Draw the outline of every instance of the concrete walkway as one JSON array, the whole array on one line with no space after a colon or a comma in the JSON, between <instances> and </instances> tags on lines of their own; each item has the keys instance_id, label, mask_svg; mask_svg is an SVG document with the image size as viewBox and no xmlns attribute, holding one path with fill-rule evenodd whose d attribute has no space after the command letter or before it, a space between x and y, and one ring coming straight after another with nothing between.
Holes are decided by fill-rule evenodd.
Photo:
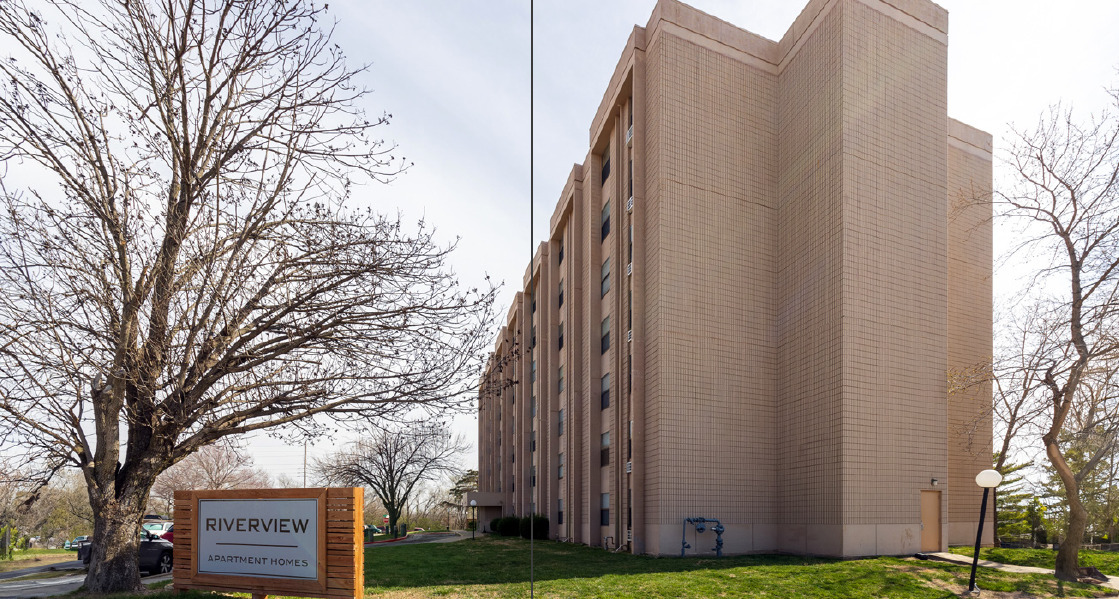
<instances>
[{"instance_id":1,"label":"concrete walkway","mask_svg":"<svg viewBox=\"0 0 1119 599\"><path fill-rule=\"evenodd\" d=\"M428 543L443 543L459 541L470 538L469 533L464 531L440 531L438 532L429 532L411 533L406 537L390 541L385 541L374 543L365 543L364 548L372 548L390 546L395 546L405 544Z\"/></svg>"},{"instance_id":2,"label":"concrete walkway","mask_svg":"<svg viewBox=\"0 0 1119 599\"><path fill-rule=\"evenodd\" d=\"M1055 571L1051 568L1045 568L1004 564L987 560L980 559L977 566L1013 573L1029 573L1053 575ZM932 559L970 567L973 561L972 557L946 552L924 553ZM1108 580L1096 584L1119 591L1119 577L1108 577Z\"/></svg>"}]
</instances>

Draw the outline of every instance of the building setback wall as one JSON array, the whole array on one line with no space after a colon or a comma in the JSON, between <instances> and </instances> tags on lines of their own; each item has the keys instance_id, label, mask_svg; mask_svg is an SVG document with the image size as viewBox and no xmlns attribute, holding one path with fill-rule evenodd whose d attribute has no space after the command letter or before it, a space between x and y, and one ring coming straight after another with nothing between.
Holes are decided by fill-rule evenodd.
<instances>
[{"instance_id":1,"label":"building setback wall","mask_svg":"<svg viewBox=\"0 0 1119 599\"><path fill-rule=\"evenodd\" d=\"M766 40L673 0L660 0L645 28L635 27L591 125L588 155L569 177L551 221L551 233L527 273L520 309L511 315L507 339L535 326L536 343L523 346L524 382L536 363L536 383L512 382L538 398L510 410L516 421L501 424L516 446L517 465L496 463L487 445L482 491L496 492L490 470L516 473L516 492L502 496L504 514L547 513L554 537L654 554L679 554L684 517L719 518L727 553L775 551L843 556L902 554L962 541L975 528L973 474L990 463L990 388L979 386L948 394L949 373L980 366L991 354L989 210L967 200L991 188L990 137L946 117L947 13L927 0L811 0L780 42ZM480 402L482 444L491 444L494 395L483 390ZM705 554L715 541L707 532L684 553Z\"/></svg>"}]
</instances>

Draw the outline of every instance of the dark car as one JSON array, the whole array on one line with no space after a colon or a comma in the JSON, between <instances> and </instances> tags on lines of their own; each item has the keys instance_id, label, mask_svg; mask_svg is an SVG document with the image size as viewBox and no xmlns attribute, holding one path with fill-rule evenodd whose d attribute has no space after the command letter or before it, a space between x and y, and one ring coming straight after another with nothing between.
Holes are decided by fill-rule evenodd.
<instances>
[{"instance_id":1,"label":"dark car","mask_svg":"<svg viewBox=\"0 0 1119 599\"><path fill-rule=\"evenodd\" d=\"M141 539L139 551L139 568L141 572L148 572L154 574L163 574L171 572L173 563L173 544L146 531L140 531ZM78 549L78 557L83 563L88 565L91 559L92 543L87 543Z\"/></svg>"}]
</instances>

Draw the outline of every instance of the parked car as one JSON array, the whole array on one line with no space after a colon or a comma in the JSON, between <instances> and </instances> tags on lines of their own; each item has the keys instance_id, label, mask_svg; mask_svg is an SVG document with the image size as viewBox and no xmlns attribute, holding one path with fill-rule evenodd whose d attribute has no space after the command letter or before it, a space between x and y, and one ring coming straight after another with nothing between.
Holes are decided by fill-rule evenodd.
<instances>
[{"instance_id":1,"label":"parked car","mask_svg":"<svg viewBox=\"0 0 1119 599\"><path fill-rule=\"evenodd\" d=\"M87 544L89 537L87 536L78 536L72 541L68 540L64 546L65 549L77 551L83 544Z\"/></svg>"},{"instance_id":2,"label":"parked car","mask_svg":"<svg viewBox=\"0 0 1119 599\"><path fill-rule=\"evenodd\" d=\"M145 530L141 530L139 534L141 535L139 554L139 568L141 572L148 572L152 574L164 574L172 571L173 563L173 544ZM88 542L79 549L78 558L87 565L91 562L92 544Z\"/></svg>"},{"instance_id":3,"label":"parked car","mask_svg":"<svg viewBox=\"0 0 1119 599\"><path fill-rule=\"evenodd\" d=\"M142 525L143 529L156 535L162 537L165 532L171 529L173 522L167 521L162 521L158 522L144 522Z\"/></svg>"}]
</instances>

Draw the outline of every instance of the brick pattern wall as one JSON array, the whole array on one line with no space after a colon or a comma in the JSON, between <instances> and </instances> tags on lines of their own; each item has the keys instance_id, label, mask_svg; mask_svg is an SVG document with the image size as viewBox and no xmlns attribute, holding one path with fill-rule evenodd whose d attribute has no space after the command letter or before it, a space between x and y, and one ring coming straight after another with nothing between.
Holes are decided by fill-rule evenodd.
<instances>
[{"instance_id":1,"label":"brick pattern wall","mask_svg":"<svg viewBox=\"0 0 1119 599\"><path fill-rule=\"evenodd\" d=\"M843 401L842 418L843 524L909 524L920 520L920 489L931 490L931 478L944 478L947 460L946 417L947 238L946 93L947 48L943 42L857 1L843 1L843 238Z\"/></svg>"},{"instance_id":2,"label":"brick pattern wall","mask_svg":"<svg viewBox=\"0 0 1119 599\"><path fill-rule=\"evenodd\" d=\"M779 486L778 490L779 520L784 525L838 524L841 506L842 342L842 204L842 82L840 74L842 51L842 12L833 10L828 14L781 74L778 105L778 191L777 289L778 379L777 410ZM803 537L782 541L791 551L803 548ZM805 534L786 528L790 534Z\"/></svg>"},{"instance_id":3,"label":"brick pattern wall","mask_svg":"<svg viewBox=\"0 0 1119 599\"><path fill-rule=\"evenodd\" d=\"M658 299L659 358L653 368L660 373L659 387L647 402L655 412L662 481L659 491L660 509L650 514L649 523L671 525L688 516L716 515L725 523L772 522L776 457L774 451L776 372L775 325L775 273L776 78L731 57L665 32L657 49L661 92L658 221L652 224L660 251L656 272L656 287L648 293Z\"/></svg>"},{"instance_id":4,"label":"brick pattern wall","mask_svg":"<svg viewBox=\"0 0 1119 599\"><path fill-rule=\"evenodd\" d=\"M992 301L992 267L991 206L987 201L992 185L991 136L954 121L950 126L948 153L948 365L950 373L974 372L989 363L992 355L992 314L988 311L975 310L976 305L990 306ZM973 544L982 492L974 482L975 475L992 464L991 415L987 407L991 402L991 385L985 383L948 395L948 433L954 441L948 447L948 486L951 491L948 502L949 543ZM987 522L993 521L989 512Z\"/></svg>"}]
</instances>

